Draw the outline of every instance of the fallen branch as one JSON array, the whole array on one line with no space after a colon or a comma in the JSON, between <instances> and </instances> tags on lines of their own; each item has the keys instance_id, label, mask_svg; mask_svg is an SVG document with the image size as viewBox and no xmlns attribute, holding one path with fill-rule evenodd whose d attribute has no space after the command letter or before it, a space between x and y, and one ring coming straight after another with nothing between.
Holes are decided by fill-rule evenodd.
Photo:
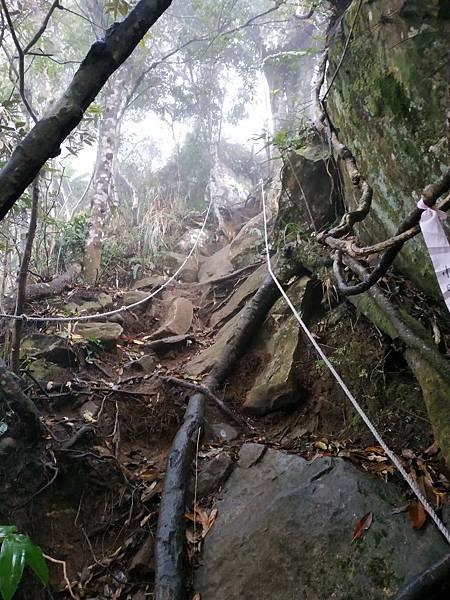
<instances>
[{"instance_id":1,"label":"fallen branch","mask_svg":"<svg viewBox=\"0 0 450 600\"><path fill-rule=\"evenodd\" d=\"M196 393L190 398L184 421L175 438L168 459L158 521L155 549L156 562L155 577L155 600L186 600L186 572L187 560L185 554L185 521L184 517L186 492L198 431L202 427L206 393ZM243 310L234 334L225 346L219 359L205 381L205 385L212 393L221 386L239 359L245 352L255 333L266 317L267 313L281 294L270 275L268 275L259 289ZM295 247L289 245L279 258L276 270L278 278L285 284L293 277L306 273Z\"/></svg>"},{"instance_id":2,"label":"fallen branch","mask_svg":"<svg viewBox=\"0 0 450 600\"><path fill-rule=\"evenodd\" d=\"M182 379L171 376L158 375L163 380L196 392L202 394L216 404L216 405L226 416L232 420L247 432L250 432L249 428L243 420L238 417L225 405L223 401L210 391L206 386Z\"/></svg>"},{"instance_id":3,"label":"fallen branch","mask_svg":"<svg viewBox=\"0 0 450 600\"><path fill-rule=\"evenodd\" d=\"M39 283L28 285L25 290L25 301L27 302L44 299L50 297L58 295L68 286L74 281L81 272L81 267L79 264L75 263L64 273L58 276L51 281L46 283ZM11 297L5 298L5 307L6 311L13 310L15 303L15 299Z\"/></svg>"}]
</instances>

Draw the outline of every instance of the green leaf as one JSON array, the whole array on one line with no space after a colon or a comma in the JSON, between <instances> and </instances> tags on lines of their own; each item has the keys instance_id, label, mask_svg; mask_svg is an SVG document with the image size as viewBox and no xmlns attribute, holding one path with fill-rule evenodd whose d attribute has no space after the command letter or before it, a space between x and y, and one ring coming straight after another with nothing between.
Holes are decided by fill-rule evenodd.
<instances>
[{"instance_id":1,"label":"green leaf","mask_svg":"<svg viewBox=\"0 0 450 600\"><path fill-rule=\"evenodd\" d=\"M1 540L11 533L16 533L17 531L17 527L15 526L0 526L0 540Z\"/></svg>"},{"instance_id":2,"label":"green leaf","mask_svg":"<svg viewBox=\"0 0 450 600\"><path fill-rule=\"evenodd\" d=\"M43 556L43 553L40 547L35 545L28 538L28 542L26 546L26 561L28 566L33 570L36 575L40 580L45 587L48 583L49 576L47 564Z\"/></svg>"},{"instance_id":3,"label":"green leaf","mask_svg":"<svg viewBox=\"0 0 450 600\"><path fill-rule=\"evenodd\" d=\"M0 590L3 600L12 600L22 576L25 563L26 551L24 541L14 534L11 534L4 539L0 553Z\"/></svg>"}]
</instances>

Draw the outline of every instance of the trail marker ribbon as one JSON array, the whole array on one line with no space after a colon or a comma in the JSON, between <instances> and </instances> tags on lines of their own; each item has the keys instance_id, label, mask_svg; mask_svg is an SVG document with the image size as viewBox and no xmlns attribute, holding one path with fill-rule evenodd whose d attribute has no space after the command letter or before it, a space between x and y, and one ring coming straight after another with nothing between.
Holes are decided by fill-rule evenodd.
<instances>
[{"instance_id":1,"label":"trail marker ribbon","mask_svg":"<svg viewBox=\"0 0 450 600\"><path fill-rule=\"evenodd\" d=\"M450 245L441 222L447 218L447 214L443 211L434 208L428 207L421 198L416 206L424 211L421 216L420 222L420 226L436 275L440 288L448 309L450 312Z\"/></svg>"}]
</instances>

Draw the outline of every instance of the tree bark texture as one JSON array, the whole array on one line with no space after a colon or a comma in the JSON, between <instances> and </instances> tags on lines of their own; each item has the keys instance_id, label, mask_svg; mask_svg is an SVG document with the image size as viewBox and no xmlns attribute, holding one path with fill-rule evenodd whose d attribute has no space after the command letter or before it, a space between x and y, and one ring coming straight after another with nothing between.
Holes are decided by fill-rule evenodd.
<instances>
[{"instance_id":1,"label":"tree bark texture","mask_svg":"<svg viewBox=\"0 0 450 600\"><path fill-rule=\"evenodd\" d=\"M17 281L17 288L15 314L17 315L22 314L25 302L27 281L29 267L36 230L39 201L39 176L36 176L32 188L32 202L29 225L23 254ZM22 328L23 324L21 320L15 320L13 324L12 343L11 366L14 373L18 373L20 361L20 351Z\"/></svg>"},{"instance_id":2,"label":"tree bark texture","mask_svg":"<svg viewBox=\"0 0 450 600\"><path fill-rule=\"evenodd\" d=\"M113 178L114 165L119 145L122 107L123 99L123 88L126 78L126 70L123 66L118 73L110 79L106 87L105 102L105 108L99 129L99 134L96 163L94 170L95 174L92 186L93 190L91 201L91 217L90 226L86 242L84 260L84 276L86 284L95 285L100 270L102 251L102 241L109 214L109 203Z\"/></svg>"},{"instance_id":3,"label":"tree bark texture","mask_svg":"<svg viewBox=\"0 0 450 600\"><path fill-rule=\"evenodd\" d=\"M156 557L155 588L155 600L186 600L186 572L187 560L185 554L185 498L196 441L203 421L205 398L202 394L197 393L190 398L184 421L175 438L168 459L158 521L155 551ZM264 321L268 312L281 294L269 274L258 291L247 304L243 311L234 335L226 345L217 363L205 381L206 387L212 391L222 385L229 374L248 347L256 331ZM276 270L277 276L282 284L287 282L293 277L303 274L307 271L295 255L295 249L289 248L278 262Z\"/></svg>"},{"instance_id":4,"label":"tree bark texture","mask_svg":"<svg viewBox=\"0 0 450 600\"><path fill-rule=\"evenodd\" d=\"M60 152L60 146L69 134L80 122L85 111L103 87L109 78L128 57L148 30L171 4L171 0L141 0L122 22L113 24L107 31L104 39L96 42L92 46L70 84L62 97L35 126L16 148L11 157L0 173L0 221L4 217L26 188L33 180L48 159L57 156Z\"/></svg>"}]
</instances>

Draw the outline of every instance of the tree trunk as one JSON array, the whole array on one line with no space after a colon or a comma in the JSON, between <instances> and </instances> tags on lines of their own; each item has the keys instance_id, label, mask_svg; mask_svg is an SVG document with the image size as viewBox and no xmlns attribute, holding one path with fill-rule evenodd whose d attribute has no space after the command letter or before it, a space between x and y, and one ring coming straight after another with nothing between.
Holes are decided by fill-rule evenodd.
<instances>
[{"instance_id":1,"label":"tree trunk","mask_svg":"<svg viewBox=\"0 0 450 600\"><path fill-rule=\"evenodd\" d=\"M126 79L126 71L123 67L117 75L108 84L106 91L105 110L100 124L95 175L92 185L93 191L91 202L91 220L85 248L84 267L84 276L86 284L95 285L100 270L102 251L102 239L108 219L109 209L108 202L110 198L113 175L114 163L119 145L120 131L120 117L122 110L123 86Z\"/></svg>"},{"instance_id":2,"label":"tree trunk","mask_svg":"<svg viewBox=\"0 0 450 600\"><path fill-rule=\"evenodd\" d=\"M32 203L29 226L24 250L18 276L18 282L15 314L20 316L23 312L25 302L28 271L30 262L37 224L37 217L39 201L39 176L37 176L33 182L32 193ZM22 320L14 320L13 328L12 343L11 366L14 373L18 373L20 360L20 349L22 329Z\"/></svg>"}]
</instances>

